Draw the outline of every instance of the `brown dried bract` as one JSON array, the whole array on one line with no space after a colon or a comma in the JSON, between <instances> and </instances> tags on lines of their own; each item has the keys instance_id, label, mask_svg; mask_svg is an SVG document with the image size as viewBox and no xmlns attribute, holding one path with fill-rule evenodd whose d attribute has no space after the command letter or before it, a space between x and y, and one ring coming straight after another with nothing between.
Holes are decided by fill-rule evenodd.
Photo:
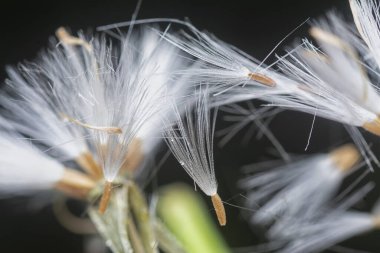
<instances>
[{"instance_id":1,"label":"brown dried bract","mask_svg":"<svg viewBox=\"0 0 380 253\"><path fill-rule=\"evenodd\" d=\"M70 196L78 198L85 198L91 190L95 188L96 184L96 182L86 175L78 171L72 169L66 168L64 171L63 175L59 182L56 183L55 188L61 191Z\"/></svg>"},{"instance_id":2,"label":"brown dried bract","mask_svg":"<svg viewBox=\"0 0 380 253\"><path fill-rule=\"evenodd\" d=\"M76 159L77 164L89 174L92 178L97 179L101 179L103 176L102 170L101 168L90 152L86 151L87 152L84 152L78 157Z\"/></svg>"}]
</instances>

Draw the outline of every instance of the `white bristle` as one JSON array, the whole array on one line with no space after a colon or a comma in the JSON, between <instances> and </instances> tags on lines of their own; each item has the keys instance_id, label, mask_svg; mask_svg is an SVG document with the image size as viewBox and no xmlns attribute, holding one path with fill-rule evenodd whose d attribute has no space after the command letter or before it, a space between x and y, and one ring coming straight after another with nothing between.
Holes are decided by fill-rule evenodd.
<instances>
[{"instance_id":1,"label":"white bristle","mask_svg":"<svg viewBox=\"0 0 380 253\"><path fill-rule=\"evenodd\" d=\"M60 61L53 63L47 60L48 55L44 55L40 66L34 65L21 65L19 73L13 68L8 68L9 78L6 89L0 96L0 104L8 111L6 115L9 121L17 131L30 137L35 140L44 144L49 148L50 153L57 155L64 160L74 159L87 150L85 139L85 133L76 127L64 122L61 114L66 113L59 105L58 98L61 98L63 94L54 94L52 85L56 85L55 76L52 72L48 75L43 74L43 68L55 66L62 64Z\"/></svg>"},{"instance_id":2,"label":"white bristle","mask_svg":"<svg viewBox=\"0 0 380 253\"><path fill-rule=\"evenodd\" d=\"M99 77L102 82L104 91L98 94L90 92L90 97L93 97L96 103L93 109L93 116L89 122L93 125L116 127L121 129L121 133L112 135L101 131L95 131L94 135L98 153L104 170L104 175L107 181L113 181L124 163L124 160L128 151L128 146L146 121L151 117L159 112L160 104L165 98L161 95L163 87L159 87L155 92L159 94L155 97L151 96L150 80L155 73L155 69L145 70L146 61L142 61L139 57L139 53L135 47L138 46L137 38L132 38L131 40L121 40L121 48L117 60L113 60L110 53L104 55L105 58L98 59L100 72Z\"/></svg>"},{"instance_id":3,"label":"white bristle","mask_svg":"<svg viewBox=\"0 0 380 253\"><path fill-rule=\"evenodd\" d=\"M380 98L377 87L372 84L369 79L366 72L367 71L355 49L355 45L354 35L349 29L348 25L333 13L328 16L328 20L321 20L316 27L312 28L311 33L321 47L327 58L327 64L323 64L314 57L304 57L308 65L315 71L317 75L327 83L366 109L377 115L380 113L380 107L377 102Z\"/></svg>"},{"instance_id":4,"label":"white bristle","mask_svg":"<svg viewBox=\"0 0 380 253\"><path fill-rule=\"evenodd\" d=\"M208 97L208 89L200 91L196 100L193 113L192 106L187 103L185 110L185 119L181 119L180 109L175 107L176 120L174 124L166 121L167 130L165 134L166 142L174 155L180 164L206 195L211 196L215 195L217 192L217 183L214 170L213 144L214 128L216 113L212 116L210 115Z\"/></svg>"},{"instance_id":5,"label":"white bristle","mask_svg":"<svg viewBox=\"0 0 380 253\"><path fill-rule=\"evenodd\" d=\"M321 51L305 39L302 45L303 46L294 50L285 57L279 59L279 66L285 75L297 82L298 89L293 89L285 94L270 96L266 99L274 104L290 109L302 111L313 114L353 126L363 126L367 123L375 121L380 111L380 107L377 102L380 98L376 87L370 82L365 69L356 52L354 47L344 40L344 38L353 37L351 33L346 27L344 23L336 17L330 14L330 20L320 22L319 26L312 28L311 33L320 44L323 51Z\"/></svg>"},{"instance_id":6,"label":"white bristle","mask_svg":"<svg viewBox=\"0 0 380 253\"><path fill-rule=\"evenodd\" d=\"M320 22L318 26L312 28L311 33L320 44L323 52L306 40L304 40L302 45L289 53L286 57L280 58L278 66L284 74L298 84L284 93L270 94L261 98L273 105L292 110L297 110L325 118L348 125L349 133L365 155L367 160L375 158L359 131L352 130L352 127L362 127L375 134L379 135L378 113L380 112L378 88L372 84L366 73L366 69L360 59L353 46L346 42L354 36L344 23L334 15L330 15L329 20Z\"/></svg>"},{"instance_id":7,"label":"white bristle","mask_svg":"<svg viewBox=\"0 0 380 253\"><path fill-rule=\"evenodd\" d=\"M140 33L136 31L112 45L110 41L103 36L97 36L87 39L81 34L77 39L61 28L56 32L61 41L48 52L41 55L41 60L36 64L22 65L20 75L13 69L9 70L10 77L9 88L16 92L17 97L8 96L10 91L1 96L1 104L12 113L8 116L18 131L45 144L51 150L57 149L67 156L65 159L76 159L83 153L93 150L97 151L97 159L104 170L104 175L107 181L113 181L124 164L129 145L135 137L141 141L144 154L150 153L159 143L163 127L160 121L163 115L170 119L171 105L168 101L186 100L189 89L189 78L173 77L173 73L178 69L189 67L184 58L179 57L179 50L167 42L151 28L144 28Z\"/></svg>"},{"instance_id":8,"label":"white bristle","mask_svg":"<svg viewBox=\"0 0 380 253\"><path fill-rule=\"evenodd\" d=\"M299 82L298 90L293 89L290 93L278 96L269 96L267 100L272 102L272 104L293 110L298 110L350 125L357 126L362 126L366 123L376 120L377 116L376 114L368 110L345 94L344 87L346 78L338 72L329 71L325 73L322 69L326 69L332 66L327 62L321 59L319 50L307 41L304 41L304 48L311 54L306 57L303 50L294 52L287 58L282 58L280 62L280 67L286 75ZM337 80L342 80L341 84L341 89L337 89L331 84ZM309 63L311 57L315 63L311 66ZM358 91L359 95L363 92ZM348 77L351 73L346 75Z\"/></svg>"},{"instance_id":9,"label":"white bristle","mask_svg":"<svg viewBox=\"0 0 380 253\"><path fill-rule=\"evenodd\" d=\"M274 71L262 65L255 59L251 57L234 47L225 43L213 36L199 31L195 27L188 25L190 30L194 35L183 33L179 36L169 35L165 37L169 42L178 47L193 57L195 57L201 64L199 68L181 72L185 74L192 75L194 83L208 83L210 86L210 92L216 96L216 102L218 105L256 98L264 94L275 92L279 92L279 89L273 89L284 82L285 78L278 74ZM246 87L247 92L236 93L233 97L229 96L226 102L227 95L218 98L218 96L234 88L241 88ZM251 76L256 74L264 79L261 82Z\"/></svg>"},{"instance_id":10,"label":"white bristle","mask_svg":"<svg viewBox=\"0 0 380 253\"><path fill-rule=\"evenodd\" d=\"M378 13L379 7L378 2L371 0L349 0L350 5L354 21L361 38L366 44L366 54L377 66L378 70L380 67L380 50L379 46L380 40L380 28L379 30L380 18Z\"/></svg>"},{"instance_id":11,"label":"white bristle","mask_svg":"<svg viewBox=\"0 0 380 253\"><path fill-rule=\"evenodd\" d=\"M246 102L247 108L245 108L237 104L226 105L221 108L221 110L228 114L223 117L224 121L232 123L231 125L223 129L216 132L217 137L223 136L219 142L219 146L224 146L228 142L240 131L245 127L249 126L249 130L247 130L243 138L244 144L247 144L254 134L257 127L257 131L256 138L258 139L263 136L266 136L276 149L281 157L286 161L290 160L289 156L281 144L274 135L269 129L268 126L270 122L277 113L281 111L277 109L273 110L269 107L256 108L251 101Z\"/></svg>"},{"instance_id":12,"label":"white bristle","mask_svg":"<svg viewBox=\"0 0 380 253\"><path fill-rule=\"evenodd\" d=\"M165 99L176 102L176 103L185 101L191 87L189 83L189 77L174 77L173 74L177 71L186 67L190 69L192 68L181 58L179 49L171 45L157 34L150 29L145 29L141 38L141 48L140 53L141 61L144 62L144 71L148 74L153 71L155 73L152 77L148 79L146 85L150 87L148 96L152 99ZM143 150L147 154L154 150L158 143L162 141L161 136L163 132L162 117L171 118L170 114L172 113L171 107L171 103L161 103L160 113L155 114L146 121L138 131L136 137L142 140Z\"/></svg>"}]
</instances>

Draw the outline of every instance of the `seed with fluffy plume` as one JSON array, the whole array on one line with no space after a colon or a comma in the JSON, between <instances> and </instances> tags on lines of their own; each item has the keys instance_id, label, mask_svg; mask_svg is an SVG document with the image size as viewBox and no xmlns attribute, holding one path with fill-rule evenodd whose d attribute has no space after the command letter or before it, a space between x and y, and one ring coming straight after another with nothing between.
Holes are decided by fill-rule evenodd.
<instances>
[{"instance_id":1,"label":"seed with fluffy plume","mask_svg":"<svg viewBox=\"0 0 380 253\"><path fill-rule=\"evenodd\" d=\"M214 170L213 143L214 131L216 116L216 110L210 120L209 103L209 93L208 89L202 90L202 88L196 96L194 111L192 109L192 104L185 104L185 119L181 118L180 109L173 103L173 109L176 116L176 120L174 124L170 122L165 122L167 129L165 133L165 139L170 149L181 165L206 195L211 196L214 207L217 214L220 225L226 225L226 218L223 204L217 192L217 183Z\"/></svg>"}]
</instances>

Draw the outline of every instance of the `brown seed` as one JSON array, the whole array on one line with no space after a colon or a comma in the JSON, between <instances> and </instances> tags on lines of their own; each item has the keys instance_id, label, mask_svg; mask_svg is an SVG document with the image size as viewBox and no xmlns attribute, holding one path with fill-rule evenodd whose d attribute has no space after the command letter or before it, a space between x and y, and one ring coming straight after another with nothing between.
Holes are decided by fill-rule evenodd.
<instances>
[{"instance_id":1,"label":"brown seed","mask_svg":"<svg viewBox=\"0 0 380 253\"><path fill-rule=\"evenodd\" d=\"M226 215L224 206L222 201L219 195L218 194L214 194L216 195L211 196L211 199L217 216L219 223L221 226L225 226L226 224Z\"/></svg>"},{"instance_id":2,"label":"brown seed","mask_svg":"<svg viewBox=\"0 0 380 253\"><path fill-rule=\"evenodd\" d=\"M108 181L106 181L103 192L103 194L100 201L99 208L99 212L102 214L104 214L108 206L109 201L111 196L112 187L112 183Z\"/></svg>"},{"instance_id":3,"label":"brown seed","mask_svg":"<svg viewBox=\"0 0 380 253\"><path fill-rule=\"evenodd\" d=\"M362 127L366 130L378 136L380 136L380 120L378 116L374 121L369 122L365 123Z\"/></svg>"},{"instance_id":4,"label":"brown seed","mask_svg":"<svg viewBox=\"0 0 380 253\"><path fill-rule=\"evenodd\" d=\"M270 87L275 87L276 85L275 81L271 78L262 74L258 73L249 73L248 76L251 80L253 80Z\"/></svg>"}]
</instances>

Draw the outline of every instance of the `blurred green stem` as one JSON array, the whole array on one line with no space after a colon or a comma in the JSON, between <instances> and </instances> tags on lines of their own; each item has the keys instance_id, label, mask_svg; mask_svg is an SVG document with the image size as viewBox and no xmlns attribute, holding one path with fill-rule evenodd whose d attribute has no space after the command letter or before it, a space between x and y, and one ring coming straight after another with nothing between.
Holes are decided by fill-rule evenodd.
<instances>
[{"instance_id":1,"label":"blurred green stem","mask_svg":"<svg viewBox=\"0 0 380 253\"><path fill-rule=\"evenodd\" d=\"M129 191L129 195L130 207L136 221L137 227L143 243L146 253L158 253L157 244L153 227L146 201L145 197L137 185L134 182L130 181L128 183Z\"/></svg>"},{"instance_id":2,"label":"blurred green stem","mask_svg":"<svg viewBox=\"0 0 380 253\"><path fill-rule=\"evenodd\" d=\"M127 228L129 235L129 237L134 253L145 253L145 251L141 240L139 236L138 237L138 232L134 223L133 219L129 216L127 224Z\"/></svg>"},{"instance_id":3,"label":"blurred green stem","mask_svg":"<svg viewBox=\"0 0 380 253\"><path fill-rule=\"evenodd\" d=\"M181 184L174 184L176 185L167 186L161 189L159 193L159 198L157 207L158 215L172 233L180 242L187 253L229 253L230 251L212 220L210 216L210 212L198 195L192 188Z\"/></svg>"},{"instance_id":4,"label":"blurred green stem","mask_svg":"<svg viewBox=\"0 0 380 253\"><path fill-rule=\"evenodd\" d=\"M154 227L159 246L162 251L166 253L186 253L182 246L175 237L165 226L157 217L154 222Z\"/></svg>"}]
</instances>

